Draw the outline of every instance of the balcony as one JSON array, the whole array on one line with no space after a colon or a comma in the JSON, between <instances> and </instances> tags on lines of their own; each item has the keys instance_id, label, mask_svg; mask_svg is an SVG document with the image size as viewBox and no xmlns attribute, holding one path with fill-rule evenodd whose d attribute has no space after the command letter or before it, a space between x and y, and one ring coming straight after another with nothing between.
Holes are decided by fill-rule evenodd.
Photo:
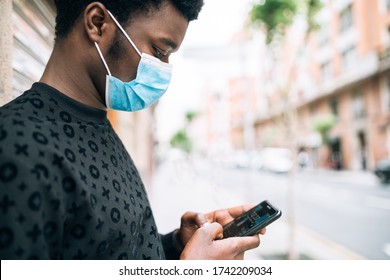
<instances>
[{"instance_id":1,"label":"balcony","mask_svg":"<svg viewBox=\"0 0 390 280\"><path fill-rule=\"evenodd\" d=\"M378 52L379 70L381 72L386 71L384 70L390 69L390 45L383 50L379 52Z\"/></svg>"},{"instance_id":2,"label":"balcony","mask_svg":"<svg viewBox=\"0 0 390 280\"><path fill-rule=\"evenodd\" d=\"M311 88L306 89L304 93L305 99L300 102L303 102L297 106L301 106L332 94L336 92L350 88L360 82L368 79L372 77L381 71L381 66L382 62L378 58L376 53L373 52L363 57L361 57L355 60L353 65L351 65L336 76L326 80L319 84L312 84ZM386 61L389 67L390 65L390 56Z\"/></svg>"}]
</instances>

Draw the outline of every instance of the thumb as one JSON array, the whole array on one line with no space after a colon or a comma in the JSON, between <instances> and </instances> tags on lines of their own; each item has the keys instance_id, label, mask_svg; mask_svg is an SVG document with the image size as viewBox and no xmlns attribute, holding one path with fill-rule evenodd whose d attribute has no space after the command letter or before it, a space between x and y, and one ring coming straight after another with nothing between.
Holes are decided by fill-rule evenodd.
<instances>
[{"instance_id":1,"label":"thumb","mask_svg":"<svg viewBox=\"0 0 390 280\"><path fill-rule=\"evenodd\" d=\"M212 223L205 222L207 223L204 223L202 228L199 230L202 230L204 234L210 237L210 241L212 241L218 239L222 239L223 235L223 229L222 225L216 222Z\"/></svg>"},{"instance_id":2,"label":"thumb","mask_svg":"<svg viewBox=\"0 0 390 280\"><path fill-rule=\"evenodd\" d=\"M197 213L197 215L195 217L195 221L199 228L200 227L201 227L205 225L205 224L209 224L209 222L207 220L205 215L201 213Z\"/></svg>"}]
</instances>

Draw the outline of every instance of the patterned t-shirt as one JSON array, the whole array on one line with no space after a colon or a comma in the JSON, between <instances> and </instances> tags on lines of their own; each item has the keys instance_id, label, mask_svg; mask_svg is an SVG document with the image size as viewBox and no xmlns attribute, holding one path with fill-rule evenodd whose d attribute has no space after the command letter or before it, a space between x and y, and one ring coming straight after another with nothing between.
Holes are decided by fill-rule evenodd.
<instances>
[{"instance_id":1,"label":"patterned t-shirt","mask_svg":"<svg viewBox=\"0 0 390 280\"><path fill-rule=\"evenodd\" d=\"M43 83L35 83L32 88L0 109L0 259L164 259L165 255L145 190L136 167L108 120L105 111L89 107L66 96L55 89Z\"/></svg>"}]
</instances>

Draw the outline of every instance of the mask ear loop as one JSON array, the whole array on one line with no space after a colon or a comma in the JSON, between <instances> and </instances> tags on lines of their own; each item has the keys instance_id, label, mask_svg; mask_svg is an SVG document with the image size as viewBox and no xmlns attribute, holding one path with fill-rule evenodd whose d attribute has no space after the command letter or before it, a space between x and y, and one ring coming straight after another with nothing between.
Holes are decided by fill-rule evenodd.
<instances>
[{"instance_id":1,"label":"mask ear loop","mask_svg":"<svg viewBox=\"0 0 390 280\"><path fill-rule=\"evenodd\" d=\"M94 42L98 52L100 56L107 71L110 77L111 76L112 76L107 64L99 47L97 43L98 42Z\"/></svg>"},{"instance_id":2,"label":"mask ear loop","mask_svg":"<svg viewBox=\"0 0 390 280\"><path fill-rule=\"evenodd\" d=\"M118 27L122 32L131 44L139 55L141 58L142 56L142 54L141 53L135 45L134 43L126 32L116 19L108 9L107 12L108 12L110 16Z\"/></svg>"}]
</instances>

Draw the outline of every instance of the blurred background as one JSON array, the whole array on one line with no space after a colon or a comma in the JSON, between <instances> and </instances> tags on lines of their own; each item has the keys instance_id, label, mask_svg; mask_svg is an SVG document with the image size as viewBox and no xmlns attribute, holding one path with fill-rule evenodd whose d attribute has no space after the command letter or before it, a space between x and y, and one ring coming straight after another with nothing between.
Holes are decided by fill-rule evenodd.
<instances>
[{"instance_id":1,"label":"blurred background","mask_svg":"<svg viewBox=\"0 0 390 280\"><path fill-rule=\"evenodd\" d=\"M130 153L145 181L160 232L165 233L179 226L180 217L186 210L204 212L246 203L258 203L266 198L283 211L283 217L269 227L260 247L248 253L246 259L390 259L390 0L205 0L205 5L197 21L191 23L180 51L170 57L175 72L169 90L155 106L137 113L109 112L109 118ZM0 78L0 105L19 95L40 78L53 46L55 10L52 0L0 0Z\"/></svg>"}]
</instances>

